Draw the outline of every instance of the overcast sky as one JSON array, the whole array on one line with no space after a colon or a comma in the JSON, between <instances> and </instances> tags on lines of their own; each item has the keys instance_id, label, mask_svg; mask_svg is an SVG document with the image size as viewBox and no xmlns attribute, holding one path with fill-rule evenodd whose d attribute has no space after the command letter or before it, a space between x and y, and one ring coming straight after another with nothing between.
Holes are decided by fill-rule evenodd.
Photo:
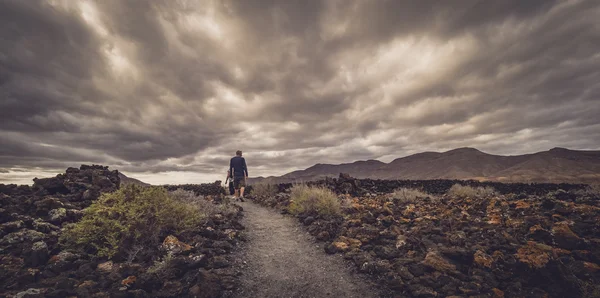
<instances>
[{"instance_id":1,"label":"overcast sky","mask_svg":"<svg viewBox=\"0 0 600 298\"><path fill-rule=\"evenodd\" d=\"M40 0L0 0L0 183L30 183L33 177L53 176L70 166L94 163L103 164L150 183L198 183L224 179L229 159L238 148L244 151L251 176L279 175L319 163L338 163L369 159L390 160L422 151L443 151L467 145L493 154L523 154L558 147L600 150L600 1L499 0L495 1L302 0L172 1L117 0L112 1Z\"/></svg>"}]
</instances>

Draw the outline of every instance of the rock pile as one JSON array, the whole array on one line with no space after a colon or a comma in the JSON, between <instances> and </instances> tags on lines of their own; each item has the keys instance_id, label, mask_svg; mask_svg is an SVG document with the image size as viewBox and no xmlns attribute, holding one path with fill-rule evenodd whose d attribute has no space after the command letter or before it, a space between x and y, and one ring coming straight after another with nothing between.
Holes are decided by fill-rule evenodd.
<instances>
[{"instance_id":1,"label":"rock pile","mask_svg":"<svg viewBox=\"0 0 600 298\"><path fill-rule=\"evenodd\" d=\"M339 253L357 266L358 270L373 277L402 297L600 297L600 198L560 190L543 195L506 194L485 198L460 198L448 196L411 200L395 200L388 194L372 192L370 196L353 197L349 194L360 193L365 184L363 180L353 184L345 177L336 181L325 181L320 183L332 186L346 203L342 216L326 217L315 214L302 214L297 217L318 240L327 241L326 253ZM289 194L281 193L271 199L261 200L264 204L285 209L289 202ZM524 189L517 185L513 191L520 194ZM380 189L386 187L374 185Z\"/></svg>"},{"instance_id":2,"label":"rock pile","mask_svg":"<svg viewBox=\"0 0 600 298\"><path fill-rule=\"evenodd\" d=\"M240 223L241 207L231 206L225 211L212 214L197 233L167 236L160 247L154 248L139 247L131 260L116 259L109 260L82 252L66 250L59 244L59 237L64 226L69 223L78 221L83 215L82 209L92 204L102 193L116 191L120 186L118 171L111 171L106 167L96 165L90 166L83 165L79 168L70 168L64 173L52 178L34 179L34 186L0 185L0 297L201 297L217 297L237 286L237 272L230 266L231 262L229 255L240 239L240 231L244 228Z\"/></svg>"}]
</instances>

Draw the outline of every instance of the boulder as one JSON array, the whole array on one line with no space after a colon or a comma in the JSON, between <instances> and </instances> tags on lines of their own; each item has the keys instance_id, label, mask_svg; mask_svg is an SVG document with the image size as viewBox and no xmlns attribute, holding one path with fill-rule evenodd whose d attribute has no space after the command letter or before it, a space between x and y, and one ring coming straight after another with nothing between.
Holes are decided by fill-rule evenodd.
<instances>
[{"instance_id":1,"label":"boulder","mask_svg":"<svg viewBox=\"0 0 600 298\"><path fill-rule=\"evenodd\" d=\"M162 249L164 249L167 253L172 254L177 254L191 250L193 248L190 245L180 241L174 236L170 235L165 238L165 239L162 244Z\"/></svg>"},{"instance_id":2,"label":"boulder","mask_svg":"<svg viewBox=\"0 0 600 298\"><path fill-rule=\"evenodd\" d=\"M39 219L35 219L33 223L33 227L36 231L47 234L53 232L60 230L61 229L57 226L52 224L44 221L38 218Z\"/></svg>"},{"instance_id":3,"label":"boulder","mask_svg":"<svg viewBox=\"0 0 600 298\"><path fill-rule=\"evenodd\" d=\"M45 264L48 260L49 253L48 246L45 241L40 241L33 243L29 256L27 259L27 262L29 266L36 267Z\"/></svg>"},{"instance_id":4,"label":"boulder","mask_svg":"<svg viewBox=\"0 0 600 298\"><path fill-rule=\"evenodd\" d=\"M34 230L27 229L23 229L16 232L11 233L5 236L0 240L0 244L4 245L9 244L17 244L25 242L30 242L32 243L43 239L46 237L44 234Z\"/></svg>"},{"instance_id":5,"label":"boulder","mask_svg":"<svg viewBox=\"0 0 600 298\"><path fill-rule=\"evenodd\" d=\"M54 177L50 178L44 178L40 179L36 178L33 179L34 183L33 188L42 191L46 191L49 195L60 194L68 194L69 192L68 188L64 185L62 177Z\"/></svg>"},{"instance_id":6,"label":"boulder","mask_svg":"<svg viewBox=\"0 0 600 298\"><path fill-rule=\"evenodd\" d=\"M437 252L435 251L432 251L428 252L424 259L423 264L436 270L442 272L452 272L456 270L456 265L452 264L449 260L446 259Z\"/></svg>"},{"instance_id":7,"label":"boulder","mask_svg":"<svg viewBox=\"0 0 600 298\"><path fill-rule=\"evenodd\" d=\"M113 269L114 265L112 261L108 261L97 265L97 270L101 272L111 272Z\"/></svg>"},{"instance_id":8,"label":"boulder","mask_svg":"<svg viewBox=\"0 0 600 298\"><path fill-rule=\"evenodd\" d=\"M35 202L34 204L36 208L36 212L35 210L36 215L40 216L44 216L49 214L49 213L52 209L63 208L65 204L58 199L53 197L47 197L43 199Z\"/></svg>"},{"instance_id":9,"label":"boulder","mask_svg":"<svg viewBox=\"0 0 600 298\"><path fill-rule=\"evenodd\" d=\"M0 225L0 232L4 234L6 234L14 232L19 230L25 226L24 222L22 220L19 220L15 221L4 223Z\"/></svg>"},{"instance_id":10,"label":"boulder","mask_svg":"<svg viewBox=\"0 0 600 298\"><path fill-rule=\"evenodd\" d=\"M569 226L566 222L560 222L555 224L552 228L552 233L554 236L554 240L557 245L562 248L571 250L575 249L581 245L581 238L572 231Z\"/></svg>"},{"instance_id":11,"label":"boulder","mask_svg":"<svg viewBox=\"0 0 600 298\"><path fill-rule=\"evenodd\" d=\"M35 298L40 297L40 298L44 297L44 290L42 289L34 288L30 288L25 291L20 292L15 295L14 297L17 298Z\"/></svg>"}]
</instances>

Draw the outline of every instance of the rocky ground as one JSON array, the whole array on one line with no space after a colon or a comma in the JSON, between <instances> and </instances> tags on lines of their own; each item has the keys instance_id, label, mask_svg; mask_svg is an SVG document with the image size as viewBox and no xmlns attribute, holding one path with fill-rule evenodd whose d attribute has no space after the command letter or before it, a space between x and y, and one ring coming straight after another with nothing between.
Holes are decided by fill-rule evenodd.
<instances>
[{"instance_id":1,"label":"rocky ground","mask_svg":"<svg viewBox=\"0 0 600 298\"><path fill-rule=\"evenodd\" d=\"M559 185L501 185L501 194L486 198L461 198L444 195L433 198L409 201L393 200L387 192L391 192L389 185L402 183L356 180L341 174L340 179L329 179L315 184L335 190L346 203L342 216L326 217L313 214L302 214L297 217L312 235L325 243L325 252L332 254L340 254L360 270L391 290L399 297L600 297L600 199L597 195L574 192L582 186L563 185L568 191L557 190ZM272 197L254 199L264 205L277 208L285 212L290 202L287 185L280 185L280 193ZM429 193L439 193L449 182L432 181L427 183Z\"/></svg>"},{"instance_id":2,"label":"rocky ground","mask_svg":"<svg viewBox=\"0 0 600 298\"><path fill-rule=\"evenodd\" d=\"M563 183L559 184L545 183L510 183L488 182L481 182L473 180L444 180L440 179L432 180L385 180L363 179L355 179L343 173L338 179L329 178L319 181L313 181L306 183L309 185L326 187L340 194L349 194L355 197L364 197L373 196L377 194L390 193L399 188L416 188L431 194L445 194L453 185L458 184L477 187L493 187L499 194L536 195L543 195L553 191L562 190L569 192L583 189L588 186L585 184L569 184ZM294 185L291 183L278 184L279 192L286 192ZM252 185L249 189L251 192Z\"/></svg>"},{"instance_id":3,"label":"rocky ground","mask_svg":"<svg viewBox=\"0 0 600 298\"><path fill-rule=\"evenodd\" d=\"M63 249L58 240L64 225L78 221L83 215L82 209L92 204L102 193L114 191L120 187L118 171L110 171L107 167L82 165L79 169L70 167L65 173L52 178L35 179L34 186L0 185L0 297L218 297L234 290L238 285L238 273L232 267L231 253L240 240L240 234L244 227L240 223L242 208L236 207L235 212L213 214L197 233L186 235L168 235L158 249L160 254L146 254L143 247L133 260L109 260L80 252ZM220 196L213 193L215 189L212 184L198 186L198 192L217 203ZM208 188L209 193L201 193Z\"/></svg>"}]
</instances>

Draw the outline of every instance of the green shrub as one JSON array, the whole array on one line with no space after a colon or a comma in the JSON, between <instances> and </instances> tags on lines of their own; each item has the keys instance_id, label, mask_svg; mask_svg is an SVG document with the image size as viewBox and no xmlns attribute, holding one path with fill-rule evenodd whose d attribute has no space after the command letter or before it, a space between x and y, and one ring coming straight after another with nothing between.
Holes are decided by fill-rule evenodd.
<instances>
[{"instance_id":1,"label":"green shrub","mask_svg":"<svg viewBox=\"0 0 600 298\"><path fill-rule=\"evenodd\" d=\"M146 272L152 274L156 274L159 278L163 279L167 279L169 277L168 274L168 268L172 266L173 262L173 255L169 253L164 256L163 256L161 260L156 260L152 266L148 268Z\"/></svg>"},{"instance_id":2,"label":"green shrub","mask_svg":"<svg viewBox=\"0 0 600 298\"><path fill-rule=\"evenodd\" d=\"M291 193L291 202L288 210L291 214L310 213L314 213L324 215L339 215L341 212L340 202L335 194L331 190L320 187L310 187L303 184L292 186Z\"/></svg>"},{"instance_id":3,"label":"green shrub","mask_svg":"<svg viewBox=\"0 0 600 298\"><path fill-rule=\"evenodd\" d=\"M252 185L252 189L251 193L256 197L267 198L276 195L278 188L276 185L264 183L260 183Z\"/></svg>"},{"instance_id":4,"label":"green shrub","mask_svg":"<svg viewBox=\"0 0 600 298\"><path fill-rule=\"evenodd\" d=\"M417 201L417 200L429 197L433 197L432 196L419 190L410 188L401 188L396 190L392 193L392 197L395 202L408 203L412 203Z\"/></svg>"},{"instance_id":5,"label":"green shrub","mask_svg":"<svg viewBox=\"0 0 600 298\"><path fill-rule=\"evenodd\" d=\"M60 238L61 244L66 247L85 250L89 252L95 252L98 256L112 258L117 255L123 257L128 253L139 250L135 247L157 247L162 239L169 234L177 234L193 230L201 225L205 216L202 210L196 206L173 199L165 189L158 186L142 187L132 184L123 187L116 192L103 194L100 199L84 210L84 215L81 221L67 226Z\"/></svg>"},{"instance_id":6,"label":"green shrub","mask_svg":"<svg viewBox=\"0 0 600 298\"><path fill-rule=\"evenodd\" d=\"M496 195L495 189L491 187L478 187L464 186L459 184L455 184L448 190L447 194L454 197L467 198L465 197L476 198L485 198L490 197Z\"/></svg>"}]
</instances>

